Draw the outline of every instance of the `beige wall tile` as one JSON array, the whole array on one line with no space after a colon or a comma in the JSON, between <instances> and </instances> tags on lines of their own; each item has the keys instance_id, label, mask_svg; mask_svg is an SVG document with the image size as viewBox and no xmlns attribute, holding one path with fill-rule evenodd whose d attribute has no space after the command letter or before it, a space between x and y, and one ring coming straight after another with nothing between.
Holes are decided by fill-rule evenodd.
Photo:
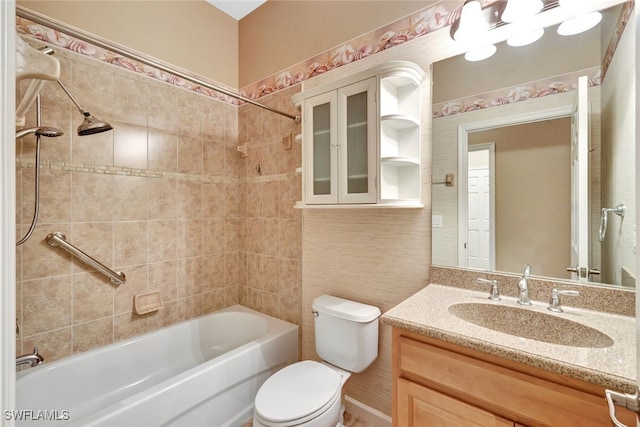
<instances>
[{"instance_id":1,"label":"beige wall tile","mask_svg":"<svg viewBox=\"0 0 640 427\"><path fill-rule=\"evenodd\" d=\"M225 307L224 290L222 289L212 291L203 293L203 314L208 313L219 310Z\"/></svg>"},{"instance_id":2,"label":"beige wall tile","mask_svg":"<svg viewBox=\"0 0 640 427\"><path fill-rule=\"evenodd\" d=\"M71 172L54 171L42 169L40 171L40 193L39 212L38 219L39 223L67 223L71 222ZM20 207L22 211L21 221L28 225L31 223L33 217L35 198L34 193L35 169L23 169L21 184L25 186L21 188L22 199Z\"/></svg>"},{"instance_id":3,"label":"beige wall tile","mask_svg":"<svg viewBox=\"0 0 640 427\"><path fill-rule=\"evenodd\" d=\"M202 114L201 114L205 102L203 96L185 91L180 91L177 96L178 102L178 131L179 135L187 135L202 138Z\"/></svg>"},{"instance_id":4,"label":"beige wall tile","mask_svg":"<svg viewBox=\"0 0 640 427\"><path fill-rule=\"evenodd\" d=\"M202 218L202 184L198 182L179 180L178 183L178 196L177 200L178 204L178 218L182 219L189 218Z\"/></svg>"},{"instance_id":5,"label":"beige wall tile","mask_svg":"<svg viewBox=\"0 0 640 427\"><path fill-rule=\"evenodd\" d=\"M21 245L22 275L22 280L26 280L71 274L71 255L59 248L53 248L46 243L46 236L52 232L60 232L70 236L70 226L66 224L58 224L54 227L44 224L36 226L32 235L25 243ZM27 231L27 227L21 227L20 236L25 235Z\"/></svg>"},{"instance_id":6,"label":"beige wall tile","mask_svg":"<svg viewBox=\"0 0 640 427\"><path fill-rule=\"evenodd\" d=\"M202 172L204 175L215 176L223 176L225 171L225 160L224 162L225 146L222 139L203 139L203 149Z\"/></svg>"},{"instance_id":7,"label":"beige wall tile","mask_svg":"<svg viewBox=\"0 0 640 427\"><path fill-rule=\"evenodd\" d=\"M159 170L170 172L177 172L178 152L177 150L178 138L176 134L161 130L150 128L148 130L148 169Z\"/></svg>"},{"instance_id":8,"label":"beige wall tile","mask_svg":"<svg viewBox=\"0 0 640 427\"><path fill-rule=\"evenodd\" d=\"M203 249L202 254L205 256L219 254L223 254L225 250L226 237L225 236L225 226L228 220L222 219L212 218L203 220Z\"/></svg>"},{"instance_id":9,"label":"beige wall tile","mask_svg":"<svg viewBox=\"0 0 640 427\"><path fill-rule=\"evenodd\" d=\"M119 315L114 316L113 320L114 324L114 342L120 341L140 335L148 332L147 316L141 316L130 313L124 313Z\"/></svg>"},{"instance_id":10,"label":"beige wall tile","mask_svg":"<svg viewBox=\"0 0 640 427\"><path fill-rule=\"evenodd\" d=\"M165 179L149 179L148 185L149 215L149 220L155 220L178 219L177 201L178 199L177 186L177 179L169 178Z\"/></svg>"},{"instance_id":11,"label":"beige wall tile","mask_svg":"<svg viewBox=\"0 0 640 427\"><path fill-rule=\"evenodd\" d=\"M226 284L225 281L225 254L219 254L217 255L209 255L203 257L203 291L210 291L224 288Z\"/></svg>"},{"instance_id":12,"label":"beige wall tile","mask_svg":"<svg viewBox=\"0 0 640 427\"><path fill-rule=\"evenodd\" d=\"M109 222L99 223L95 223L77 223L72 225L72 233L67 235L67 241L76 246L95 259L108 266L113 266L114 243L113 223ZM78 259L73 259L74 273L95 271L94 268L83 262ZM62 251L57 248L56 250Z\"/></svg>"},{"instance_id":13,"label":"beige wall tile","mask_svg":"<svg viewBox=\"0 0 640 427\"><path fill-rule=\"evenodd\" d=\"M203 296L201 294L197 295L178 299L178 322L188 320L195 317L200 316L203 312Z\"/></svg>"},{"instance_id":14,"label":"beige wall tile","mask_svg":"<svg viewBox=\"0 0 640 427\"><path fill-rule=\"evenodd\" d=\"M177 261L166 261L149 265L148 291L158 290L160 291L162 300L165 304L170 301L175 301L177 298Z\"/></svg>"},{"instance_id":15,"label":"beige wall tile","mask_svg":"<svg viewBox=\"0 0 640 427\"><path fill-rule=\"evenodd\" d=\"M114 76L112 98L114 106L114 120L140 126L147 127L147 112L148 106L146 85L137 78L127 78L118 74Z\"/></svg>"},{"instance_id":16,"label":"beige wall tile","mask_svg":"<svg viewBox=\"0 0 640 427\"><path fill-rule=\"evenodd\" d=\"M148 198L148 178L131 176L114 176L114 190L113 199L114 203L113 212L113 219L116 221L139 220L147 220L149 207Z\"/></svg>"},{"instance_id":17,"label":"beige wall tile","mask_svg":"<svg viewBox=\"0 0 640 427\"><path fill-rule=\"evenodd\" d=\"M114 164L114 132L105 132L91 135L79 136L77 134L76 127L82 122L82 118L74 117L77 122L72 125L71 144L71 162L79 164L94 164L110 166ZM105 117L101 119L107 120Z\"/></svg>"},{"instance_id":18,"label":"beige wall tile","mask_svg":"<svg viewBox=\"0 0 640 427\"><path fill-rule=\"evenodd\" d=\"M204 217L213 218L221 218L225 216L226 207L225 192L225 184L220 182L213 182L211 183L203 183L202 187L203 193L203 213Z\"/></svg>"},{"instance_id":19,"label":"beige wall tile","mask_svg":"<svg viewBox=\"0 0 640 427\"><path fill-rule=\"evenodd\" d=\"M186 220L178 220L178 231L177 246L178 258L197 257L202 256L202 247L203 223L201 219L190 219Z\"/></svg>"},{"instance_id":20,"label":"beige wall tile","mask_svg":"<svg viewBox=\"0 0 640 427\"><path fill-rule=\"evenodd\" d=\"M21 322L20 337L26 337L48 331L71 326L72 289L70 276L60 276L24 282L21 289L29 297L24 300L21 314L17 313Z\"/></svg>"},{"instance_id":21,"label":"beige wall tile","mask_svg":"<svg viewBox=\"0 0 640 427\"><path fill-rule=\"evenodd\" d=\"M85 323L94 320L114 315L114 289L110 282L100 273L81 273L73 275L73 324Z\"/></svg>"},{"instance_id":22,"label":"beige wall tile","mask_svg":"<svg viewBox=\"0 0 640 427\"><path fill-rule=\"evenodd\" d=\"M178 172L188 173L201 174L203 170L203 141L201 136L179 135L178 138Z\"/></svg>"},{"instance_id":23,"label":"beige wall tile","mask_svg":"<svg viewBox=\"0 0 640 427\"><path fill-rule=\"evenodd\" d=\"M279 288L279 275L280 265L279 258L268 256L263 257L263 277L261 281L261 286L257 289L261 289L267 292L273 293L277 293Z\"/></svg>"},{"instance_id":24,"label":"beige wall tile","mask_svg":"<svg viewBox=\"0 0 640 427\"><path fill-rule=\"evenodd\" d=\"M84 323L73 326L73 336L72 349L73 353L77 353L87 351L91 349L107 345L113 343L113 317L109 317L86 323Z\"/></svg>"},{"instance_id":25,"label":"beige wall tile","mask_svg":"<svg viewBox=\"0 0 640 427\"><path fill-rule=\"evenodd\" d=\"M158 220L158 221L148 221L149 238L148 247L148 259L150 263L164 261L175 260L177 257L177 247L178 225L177 220Z\"/></svg>"},{"instance_id":26,"label":"beige wall tile","mask_svg":"<svg viewBox=\"0 0 640 427\"><path fill-rule=\"evenodd\" d=\"M113 131L114 135L114 166L147 169L147 128L142 126L137 126L122 122L115 122Z\"/></svg>"},{"instance_id":27,"label":"beige wall tile","mask_svg":"<svg viewBox=\"0 0 640 427\"><path fill-rule=\"evenodd\" d=\"M133 222L114 222L114 265L124 267L134 265L146 264L148 259L147 253L148 241L147 221L137 221Z\"/></svg>"},{"instance_id":28,"label":"beige wall tile","mask_svg":"<svg viewBox=\"0 0 640 427\"><path fill-rule=\"evenodd\" d=\"M202 268L202 257L198 257L194 258L178 259L178 298L189 297L198 294L202 292L202 283L203 279Z\"/></svg>"},{"instance_id":29,"label":"beige wall tile","mask_svg":"<svg viewBox=\"0 0 640 427\"><path fill-rule=\"evenodd\" d=\"M178 304L177 300L172 300L174 301L164 302L164 308L154 313L150 313L148 317L148 327L149 331L151 331L165 327L175 324L178 320L177 313L178 315Z\"/></svg>"},{"instance_id":30,"label":"beige wall tile","mask_svg":"<svg viewBox=\"0 0 640 427\"><path fill-rule=\"evenodd\" d=\"M92 174L80 172L72 172L72 193L71 197L72 205L72 221L76 222L101 221L111 221L113 218L113 213L114 175L108 175Z\"/></svg>"},{"instance_id":31,"label":"beige wall tile","mask_svg":"<svg viewBox=\"0 0 640 427\"><path fill-rule=\"evenodd\" d=\"M177 133L178 109L178 105L176 97L180 90L170 85L155 80L151 80L146 84L148 104L148 127L173 133Z\"/></svg>"},{"instance_id":32,"label":"beige wall tile","mask_svg":"<svg viewBox=\"0 0 640 427\"><path fill-rule=\"evenodd\" d=\"M240 267L241 257L239 253L225 253L225 285L230 286L235 285L239 283L240 275Z\"/></svg>"}]
</instances>

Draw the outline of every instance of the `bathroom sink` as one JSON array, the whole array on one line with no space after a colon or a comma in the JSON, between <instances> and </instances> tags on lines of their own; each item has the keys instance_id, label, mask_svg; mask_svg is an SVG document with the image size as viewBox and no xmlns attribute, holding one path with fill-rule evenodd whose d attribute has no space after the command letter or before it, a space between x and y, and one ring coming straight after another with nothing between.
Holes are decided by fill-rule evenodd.
<instances>
[{"instance_id":1,"label":"bathroom sink","mask_svg":"<svg viewBox=\"0 0 640 427\"><path fill-rule=\"evenodd\" d=\"M613 345L613 340L607 335L596 329L562 317L531 310L531 309L483 303L458 303L451 305L448 309L451 314L465 321L485 328L519 337L566 346L590 348L605 348Z\"/></svg>"}]
</instances>

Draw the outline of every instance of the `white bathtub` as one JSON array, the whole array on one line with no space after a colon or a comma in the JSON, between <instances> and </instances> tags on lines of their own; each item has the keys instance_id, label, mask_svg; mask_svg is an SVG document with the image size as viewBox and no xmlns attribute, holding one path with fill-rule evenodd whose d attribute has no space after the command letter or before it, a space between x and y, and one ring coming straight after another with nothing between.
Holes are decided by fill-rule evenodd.
<instances>
[{"instance_id":1,"label":"white bathtub","mask_svg":"<svg viewBox=\"0 0 640 427\"><path fill-rule=\"evenodd\" d=\"M17 374L16 395L18 426L34 425L99 426L123 427L128 426L238 426L252 417L254 397L260 385L274 372L284 366L298 360L298 327L294 325L237 305L232 307L127 340L22 371ZM54 418L51 422L42 421Z\"/></svg>"}]
</instances>

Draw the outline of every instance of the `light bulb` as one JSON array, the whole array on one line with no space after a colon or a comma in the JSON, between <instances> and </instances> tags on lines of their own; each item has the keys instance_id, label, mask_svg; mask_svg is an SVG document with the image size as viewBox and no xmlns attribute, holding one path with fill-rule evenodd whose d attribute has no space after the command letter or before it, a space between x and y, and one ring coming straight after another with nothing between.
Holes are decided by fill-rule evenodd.
<instances>
[{"instance_id":1,"label":"light bulb","mask_svg":"<svg viewBox=\"0 0 640 427\"><path fill-rule=\"evenodd\" d=\"M477 61L481 61L490 57L497 51L496 45L491 44L472 49L465 53L464 58L468 61L473 62Z\"/></svg>"},{"instance_id":2,"label":"light bulb","mask_svg":"<svg viewBox=\"0 0 640 427\"><path fill-rule=\"evenodd\" d=\"M596 26L602 20L602 14L596 11L573 18L563 22L559 26L557 30L558 34L565 36L578 34L586 31Z\"/></svg>"},{"instance_id":3,"label":"light bulb","mask_svg":"<svg viewBox=\"0 0 640 427\"><path fill-rule=\"evenodd\" d=\"M480 3L478 0L467 0L463 6L459 20L459 25L453 37L457 41L468 41L476 39L479 35L488 31L488 23L485 21Z\"/></svg>"},{"instance_id":4,"label":"light bulb","mask_svg":"<svg viewBox=\"0 0 640 427\"><path fill-rule=\"evenodd\" d=\"M507 40L507 44L510 46L515 47L525 46L530 44L538 40L542 37L544 33L544 29L540 28L535 30L529 31L512 37Z\"/></svg>"}]
</instances>

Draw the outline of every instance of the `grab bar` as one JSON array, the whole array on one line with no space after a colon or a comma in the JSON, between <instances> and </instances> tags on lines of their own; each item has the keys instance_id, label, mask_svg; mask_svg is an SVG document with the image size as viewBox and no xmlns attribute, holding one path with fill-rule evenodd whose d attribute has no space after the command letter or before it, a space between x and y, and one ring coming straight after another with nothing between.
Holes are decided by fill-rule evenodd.
<instances>
[{"instance_id":1,"label":"grab bar","mask_svg":"<svg viewBox=\"0 0 640 427\"><path fill-rule=\"evenodd\" d=\"M116 272L110 269L81 250L66 241L66 234L59 232L47 234L46 240L49 245L53 247L60 247L96 269L106 276L110 278L112 284L119 285L126 282L126 275L122 272Z\"/></svg>"},{"instance_id":2,"label":"grab bar","mask_svg":"<svg viewBox=\"0 0 640 427\"><path fill-rule=\"evenodd\" d=\"M613 208L601 208L601 219L599 231L599 241L603 242L606 236L607 225L608 219L608 213L614 213L622 218L624 218L625 211L625 207L623 203L622 203Z\"/></svg>"}]
</instances>

